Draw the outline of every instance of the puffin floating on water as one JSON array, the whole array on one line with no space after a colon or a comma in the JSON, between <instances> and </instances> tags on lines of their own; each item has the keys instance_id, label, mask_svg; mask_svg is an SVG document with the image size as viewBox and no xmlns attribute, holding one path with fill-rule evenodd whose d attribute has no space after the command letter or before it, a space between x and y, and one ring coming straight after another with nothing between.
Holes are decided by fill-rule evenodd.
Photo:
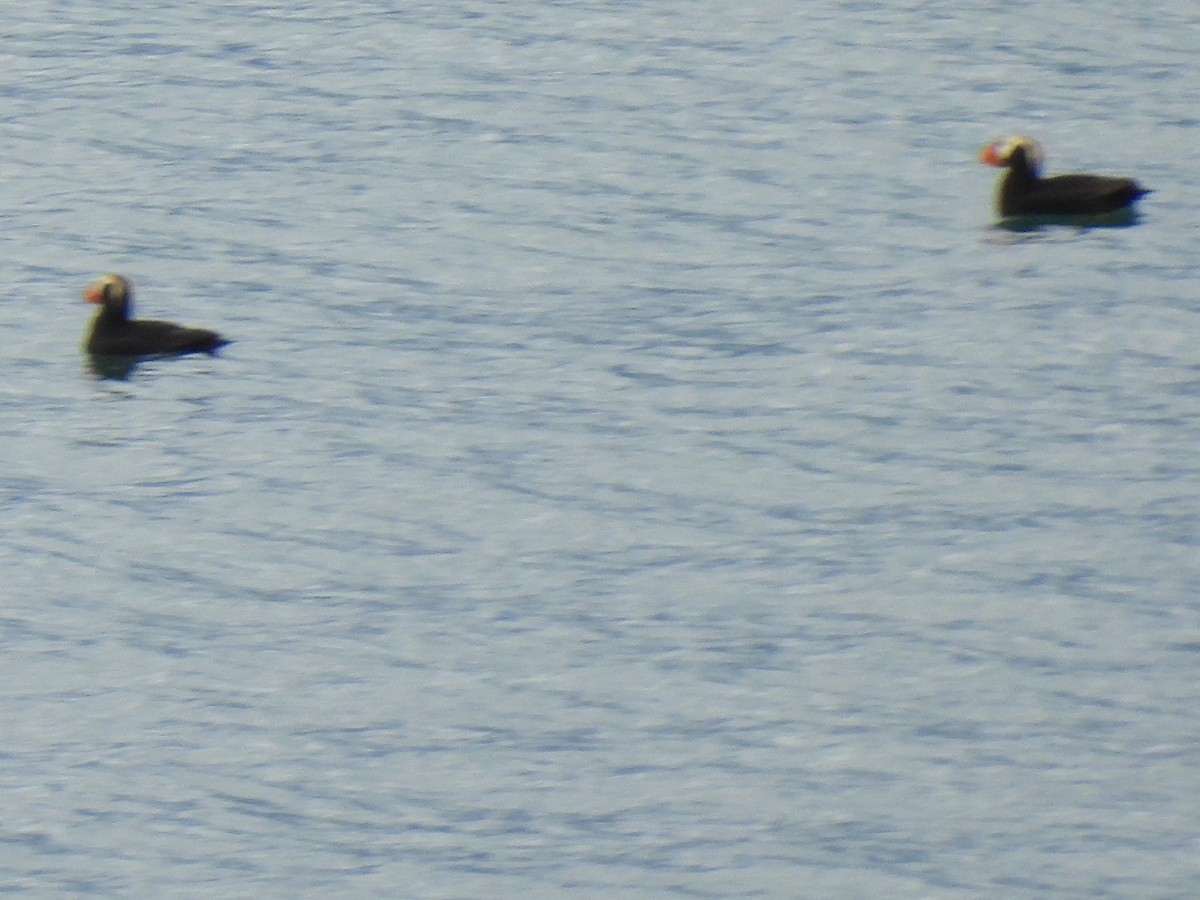
<instances>
[{"instance_id":1,"label":"puffin floating on water","mask_svg":"<svg viewBox=\"0 0 1200 900\"><path fill-rule=\"evenodd\" d=\"M87 302L98 304L101 308L93 321L85 346L86 351L94 356L129 357L184 354L198 352L212 354L230 341L211 330L182 326L163 321L130 319L133 289L131 283L123 276L111 274L102 277L90 286L83 296Z\"/></svg>"},{"instance_id":2,"label":"puffin floating on water","mask_svg":"<svg viewBox=\"0 0 1200 900\"><path fill-rule=\"evenodd\" d=\"M997 195L997 210L1002 217L1042 216L1061 217L1099 216L1129 209L1139 198L1150 192L1130 178L1077 174L1071 174L1042 178L1040 172L1044 157L1041 145L1028 137L1011 137L986 146L980 154L980 162L1009 170L1000 183Z\"/></svg>"}]
</instances>

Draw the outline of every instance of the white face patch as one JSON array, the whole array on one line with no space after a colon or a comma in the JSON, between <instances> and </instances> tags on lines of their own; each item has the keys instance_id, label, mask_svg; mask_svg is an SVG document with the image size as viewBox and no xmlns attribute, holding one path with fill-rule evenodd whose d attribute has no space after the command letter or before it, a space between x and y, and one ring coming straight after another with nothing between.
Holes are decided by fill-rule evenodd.
<instances>
[{"instance_id":1,"label":"white face patch","mask_svg":"<svg viewBox=\"0 0 1200 900\"><path fill-rule=\"evenodd\" d=\"M1044 153L1040 144L1031 138L1023 137L1010 137L1004 141L1001 151L1001 157L1007 161L1018 148L1024 149L1026 159L1033 168L1037 169L1041 167L1044 157Z\"/></svg>"}]
</instances>

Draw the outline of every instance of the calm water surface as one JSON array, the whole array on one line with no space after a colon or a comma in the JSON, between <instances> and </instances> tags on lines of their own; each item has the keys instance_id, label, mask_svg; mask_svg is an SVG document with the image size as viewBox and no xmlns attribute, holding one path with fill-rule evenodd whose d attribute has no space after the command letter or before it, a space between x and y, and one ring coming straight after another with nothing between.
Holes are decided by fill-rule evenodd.
<instances>
[{"instance_id":1,"label":"calm water surface","mask_svg":"<svg viewBox=\"0 0 1200 900\"><path fill-rule=\"evenodd\" d=\"M3 603L0 613L0 892L37 895L522 897L1192 897L1200 894L1200 602L1200 358L1195 266L1197 16L1191 4L929 4L535 3L67 4L33 1L10 15L0 53L5 347L0 419ZM999 230L989 210L996 174L973 161L982 143L1012 132L1037 136L1052 169L1131 173L1154 189L1133 228ZM78 349L90 315L80 292L105 270L134 278L142 314L221 329L237 341L219 357L145 362L124 381L95 379Z\"/></svg>"}]
</instances>

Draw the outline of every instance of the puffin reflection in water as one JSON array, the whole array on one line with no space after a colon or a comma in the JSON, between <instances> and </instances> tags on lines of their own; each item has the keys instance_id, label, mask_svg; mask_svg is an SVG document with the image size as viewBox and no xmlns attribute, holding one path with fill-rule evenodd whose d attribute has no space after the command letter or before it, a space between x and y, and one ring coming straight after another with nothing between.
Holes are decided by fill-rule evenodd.
<instances>
[{"instance_id":1,"label":"puffin reflection in water","mask_svg":"<svg viewBox=\"0 0 1200 900\"><path fill-rule=\"evenodd\" d=\"M1078 174L1069 174L1042 178L1041 171L1044 155L1041 147L1035 140L1025 137L1011 137L986 146L978 159L985 164L1008 169L998 188L996 206L1001 217L1041 217L1065 219L1084 217L1099 217L1124 213L1131 217L1133 204L1150 191L1131 178Z\"/></svg>"},{"instance_id":2,"label":"puffin reflection in water","mask_svg":"<svg viewBox=\"0 0 1200 900\"><path fill-rule=\"evenodd\" d=\"M190 353L205 353L212 355L229 341L212 330L183 326L164 321L130 319L133 289L131 283L123 276L111 274L102 277L90 286L83 296L86 301L100 306L85 344L86 351L92 356L94 367L99 374L123 376L128 374L139 357L180 355Z\"/></svg>"}]
</instances>

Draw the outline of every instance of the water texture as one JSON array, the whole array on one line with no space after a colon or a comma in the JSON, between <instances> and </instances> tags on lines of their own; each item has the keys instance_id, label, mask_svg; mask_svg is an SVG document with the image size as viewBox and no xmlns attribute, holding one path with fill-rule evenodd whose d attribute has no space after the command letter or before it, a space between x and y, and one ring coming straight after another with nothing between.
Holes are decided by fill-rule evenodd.
<instances>
[{"instance_id":1,"label":"water texture","mask_svg":"<svg viewBox=\"0 0 1200 900\"><path fill-rule=\"evenodd\" d=\"M0 893L40 895L282 897L1193 897L1200 894L1200 679L1200 359L1195 267L1197 17L1191 4L737 4L525 2L113 5L32 1L8 16L0 70L4 378L0 391ZM990 205L997 173L974 162L986 140L1030 133L1048 149L1048 170L1131 174L1154 189L1134 227L997 229ZM236 341L219 356L145 361L124 380L96 379L79 350L90 313L80 293L106 270L132 277L142 314L220 330Z\"/></svg>"}]
</instances>

